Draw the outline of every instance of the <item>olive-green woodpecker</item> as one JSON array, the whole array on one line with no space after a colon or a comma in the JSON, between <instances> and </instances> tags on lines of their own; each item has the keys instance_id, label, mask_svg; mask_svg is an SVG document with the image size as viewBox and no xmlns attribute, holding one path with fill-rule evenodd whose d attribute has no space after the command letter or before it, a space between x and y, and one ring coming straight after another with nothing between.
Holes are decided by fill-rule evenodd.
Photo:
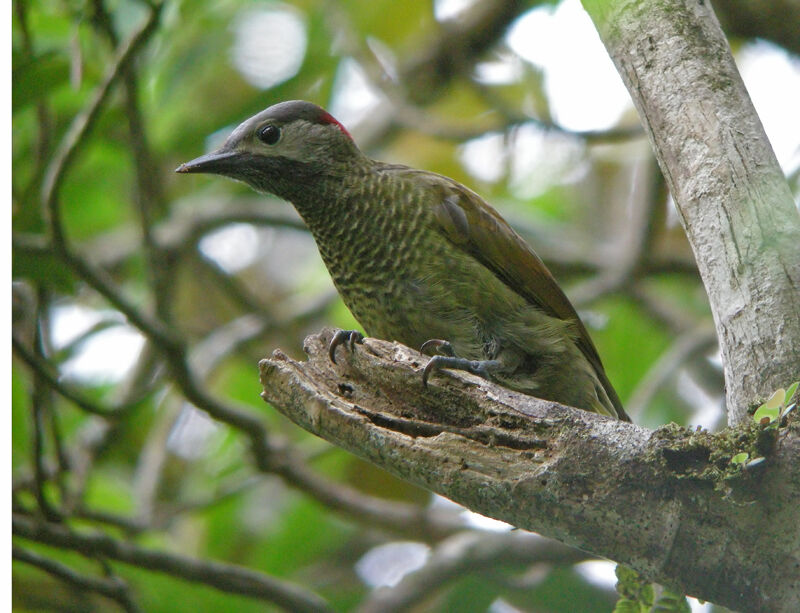
<instances>
[{"instance_id":1,"label":"olive-green woodpecker","mask_svg":"<svg viewBox=\"0 0 800 613\"><path fill-rule=\"evenodd\" d=\"M276 104L240 124L218 150L179 166L179 173L212 173L243 181L259 192L271 193L292 203L307 224L341 297L367 334L434 353L423 374L423 383L440 368L464 369L519 392L630 421L608 379L594 345L578 315L539 257L493 208L471 190L444 176L395 164L374 161L361 152L346 129L325 110L309 102L291 101ZM338 333L331 347L332 360L338 344L361 340L357 332Z\"/></svg>"}]
</instances>

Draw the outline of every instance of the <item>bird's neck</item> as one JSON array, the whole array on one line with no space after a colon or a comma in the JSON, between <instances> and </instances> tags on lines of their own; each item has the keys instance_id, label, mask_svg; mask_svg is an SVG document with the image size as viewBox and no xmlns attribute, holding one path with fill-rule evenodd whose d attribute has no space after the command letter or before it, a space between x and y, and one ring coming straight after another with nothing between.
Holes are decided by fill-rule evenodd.
<instances>
[{"instance_id":1,"label":"bird's neck","mask_svg":"<svg viewBox=\"0 0 800 613\"><path fill-rule=\"evenodd\" d=\"M340 289L351 284L378 283L371 276L392 268L407 241L404 236L419 225L419 214L423 208L413 205L413 194L408 193L408 186L391 173L383 172L381 163L371 162L337 177L329 177L322 179L298 198L292 202L308 226L331 275Z\"/></svg>"},{"instance_id":2,"label":"bird's neck","mask_svg":"<svg viewBox=\"0 0 800 613\"><path fill-rule=\"evenodd\" d=\"M342 173L328 172L306 177L298 186L288 198L306 223L318 244L334 241L343 240L345 234L368 222L378 211L382 204L369 187L375 182L370 159L366 162L353 167Z\"/></svg>"}]
</instances>

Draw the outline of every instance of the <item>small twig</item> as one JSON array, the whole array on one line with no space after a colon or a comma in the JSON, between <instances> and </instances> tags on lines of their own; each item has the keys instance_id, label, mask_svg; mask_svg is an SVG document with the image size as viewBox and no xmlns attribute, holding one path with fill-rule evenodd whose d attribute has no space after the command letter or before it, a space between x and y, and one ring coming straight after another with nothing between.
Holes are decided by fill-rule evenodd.
<instances>
[{"instance_id":1,"label":"small twig","mask_svg":"<svg viewBox=\"0 0 800 613\"><path fill-rule=\"evenodd\" d=\"M164 470L169 458L168 443L170 434L183 409L183 401L175 394L167 394L162 399L157 408L156 416L139 451L132 488L133 496L137 503L137 515L142 523L151 524L164 476Z\"/></svg>"},{"instance_id":2,"label":"small twig","mask_svg":"<svg viewBox=\"0 0 800 613\"><path fill-rule=\"evenodd\" d=\"M160 5L153 9L145 22L117 51L116 58L102 83L95 91L85 109L75 117L67 132L61 141L45 174L43 185L42 199L51 218L51 228L56 232L58 240L58 231L61 227L57 199L58 190L67 170L75 159L80 148L86 143L88 135L97 119L109 95L129 64L133 61L140 49L155 31L160 13Z\"/></svg>"},{"instance_id":3,"label":"small twig","mask_svg":"<svg viewBox=\"0 0 800 613\"><path fill-rule=\"evenodd\" d=\"M72 515L73 517L99 524L103 524L117 528L121 530L128 535L135 536L149 529L151 527L137 518L131 518L108 512L81 506L73 510Z\"/></svg>"},{"instance_id":4,"label":"small twig","mask_svg":"<svg viewBox=\"0 0 800 613\"><path fill-rule=\"evenodd\" d=\"M153 290L152 295L155 302L155 311L161 319L167 321L170 313L171 291L175 270L173 261L168 250L162 250L155 240L153 230L153 219L168 209L164 194L163 182L148 141L146 128L139 102L139 88L134 65L128 64L122 70L122 81L124 97L125 115L128 121L128 132L136 178L134 197L139 225L145 248L145 255L147 262L147 270ZM95 15L99 28L114 46L118 45L118 37L113 28L112 19L101 0L93 0Z\"/></svg>"},{"instance_id":5,"label":"small twig","mask_svg":"<svg viewBox=\"0 0 800 613\"><path fill-rule=\"evenodd\" d=\"M51 521L61 521L61 513L52 505L45 490L48 474L45 468L46 461L45 436L46 427L45 422L47 416L52 409L52 400L49 389L42 377L34 373L32 384L31 402L33 427L33 439L31 451L34 470L34 491L39 507L47 519ZM46 298L40 290L37 297L36 320L33 343L36 351L41 354L43 344L42 333L42 303ZM61 466L59 463L56 475L60 473Z\"/></svg>"},{"instance_id":6,"label":"small twig","mask_svg":"<svg viewBox=\"0 0 800 613\"><path fill-rule=\"evenodd\" d=\"M140 610L131 597L127 584L119 578L115 576L105 579L81 574L61 563L13 544L12 549L12 558L40 569L57 578L83 591L94 592L113 600L118 603L123 610L134 613Z\"/></svg>"},{"instance_id":7,"label":"small twig","mask_svg":"<svg viewBox=\"0 0 800 613\"><path fill-rule=\"evenodd\" d=\"M251 475L234 483L225 484L219 487L219 491L204 498L177 503L165 509L161 508L154 519L154 525L160 527L166 525L174 518L184 514L207 510L238 496L265 482L262 476Z\"/></svg>"},{"instance_id":8,"label":"small twig","mask_svg":"<svg viewBox=\"0 0 800 613\"><path fill-rule=\"evenodd\" d=\"M214 259L207 256L199 250L193 250L192 255L196 265L205 271L213 284L217 286L222 294L227 298L237 303L241 310L247 312L260 313L265 311L267 307L260 302L249 290L247 286L243 284L234 276L225 271Z\"/></svg>"},{"instance_id":9,"label":"small twig","mask_svg":"<svg viewBox=\"0 0 800 613\"><path fill-rule=\"evenodd\" d=\"M215 329L193 347L190 353L189 361L194 371L198 373L201 378L208 378L222 361L233 354L243 345L263 335L274 323L269 315L264 315L253 313L247 313L220 326Z\"/></svg>"},{"instance_id":10,"label":"small twig","mask_svg":"<svg viewBox=\"0 0 800 613\"><path fill-rule=\"evenodd\" d=\"M37 100L36 106L38 125L38 137L36 149L36 162L29 185L34 186L41 180L50 151L52 119L50 111L45 98L43 97ZM22 56L26 62L34 62L36 58L32 39L28 25L27 14L28 3L23 0L15 0L14 7L20 36Z\"/></svg>"},{"instance_id":11,"label":"small twig","mask_svg":"<svg viewBox=\"0 0 800 613\"><path fill-rule=\"evenodd\" d=\"M89 103L83 111L76 116L62 140L47 170L43 181L42 198L48 218L48 223L53 247L71 269L105 297L135 325L157 339L165 347L177 348L181 345L169 329L161 321L153 319L131 305L113 289L113 284L101 273L75 254L69 246L62 222L58 196L60 185L68 169L87 140L89 134L113 88L140 49L156 29L160 10L154 9L145 22L118 51L115 60L101 85L96 89Z\"/></svg>"},{"instance_id":12,"label":"small twig","mask_svg":"<svg viewBox=\"0 0 800 613\"><path fill-rule=\"evenodd\" d=\"M178 254L196 249L199 241L209 233L232 224L243 223L263 227L284 228L307 232L307 228L291 206L278 200L261 197L238 197L209 199L193 197L184 206L180 203L173 206L169 217L157 223L153 230L159 249ZM140 251L140 234L130 223L101 235L82 245L82 252L92 253L93 261L107 269L118 267ZM46 252L46 246L37 235L16 235L14 249L21 249L38 254Z\"/></svg>"},{"instance_id":13,"label":"small twig","mask_svg":"<svg viewBox=\"0 0 800 613\"><path fill-rule=\"evenodd\" d=\"M235 565L202 560L172 553L144 548L128 542L117 540L103 533L75 533L60 525L37 522L21 515L13 515L12 530L16 536L56 547L78 551L86 555L108 558L132 565L167 574L185 580L204 584L222 591L260 599L273 603L290 611L320 613L332 611L327 603L318 595L291 583Z\"/></svg>"}]
</instances>

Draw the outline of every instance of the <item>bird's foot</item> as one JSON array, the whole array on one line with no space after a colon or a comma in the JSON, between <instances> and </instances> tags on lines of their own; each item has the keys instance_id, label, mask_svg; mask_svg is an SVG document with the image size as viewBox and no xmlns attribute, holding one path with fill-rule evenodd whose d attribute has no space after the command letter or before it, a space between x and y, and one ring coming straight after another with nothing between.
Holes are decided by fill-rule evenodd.
<instances>
[{"instance_id":1,"label":"bird's foot","mask_svg":"<svg viewBox=\"0 0 800 613\"><path fill-rule=\"evenodd\" d=\"M337 348L341 345L345 345L352 352L356 343L361 344L364 338L363 334L356 330L338 330L334 335L330 342L328 351L330 360L335 364L336 362L335 353Z\"/></svg>"},{"instance_id":2,"label":"bird's foot","mask_svg":"<svg viewBox=\"0 0 800 613\"><path fill-rule=\"evenodd\" d=\"M497 360L471 360L453 355L443 355L439 354L432 357L424 369L422 378L423 386L427 386L427 382L431 375L445 368L465 371L479 376L487 380L491 379L491 371L502 364Z\"/></svg>"},{"instance_id":3,"label":"bird's foot","mask_svg":"<svg viewBox=\"0 0 800 613\"><path fill-rule=\"evenodd\" d=\"M427 355L432 356L438 355L445 356L455 357L455 352L450 342L439 339L430 339L424 343L420 348L420 352Z\"/></svg>"}]
</instances>

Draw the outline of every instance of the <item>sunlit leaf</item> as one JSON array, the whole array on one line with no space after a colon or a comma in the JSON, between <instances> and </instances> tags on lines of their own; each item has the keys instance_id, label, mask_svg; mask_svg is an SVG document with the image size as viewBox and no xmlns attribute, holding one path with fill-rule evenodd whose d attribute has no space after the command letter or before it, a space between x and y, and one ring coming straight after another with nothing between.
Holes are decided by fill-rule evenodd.
<instances>
[{"instance_id":1,"label":"sunlit leaf","mask_svg":"<svg viewBox=\"0 0 800 613\"><path fill-rule=\"evenodd\" d=\"M755 412L753 417L756 422L762 425L767 424L777 419L780 409L780 404L774 407L770 407L765 403L760 406Z\"/></svg>"},{"instance_id":2,"label":"sunlit leaf","mask_svg":"<svg viewBox=\"0 0 800 613\"><path fill-rule=\"evenodd\" d=\"M786 391L785 395L784 404L788 404L792 399L794 397L795 393L800 385L800 381L797 381L790 386Z\"/></svg>"},{"instance_id":3,"label":"sunlit leaf","mask_svg":"<svg viewBox=\"0 0 800 613\"><path fill-rule=\"evenodd\" d=\"M746 462L749 457L749 454L745 452L742 452L735 455L731 459L731 464L742 464Z\"/></svg>"},{"instance_id":4,"label":"sunlit leaf","mask_svg":"<svg viewBox=\"0 0 800 613\"><path fill-rule=\"evenodd\" d=\"M764 404L765 407L772 409L779 408L784 403L786 396L786 391L782 388L778 388L772 395Z\"/></svg>"}]
</instances>

